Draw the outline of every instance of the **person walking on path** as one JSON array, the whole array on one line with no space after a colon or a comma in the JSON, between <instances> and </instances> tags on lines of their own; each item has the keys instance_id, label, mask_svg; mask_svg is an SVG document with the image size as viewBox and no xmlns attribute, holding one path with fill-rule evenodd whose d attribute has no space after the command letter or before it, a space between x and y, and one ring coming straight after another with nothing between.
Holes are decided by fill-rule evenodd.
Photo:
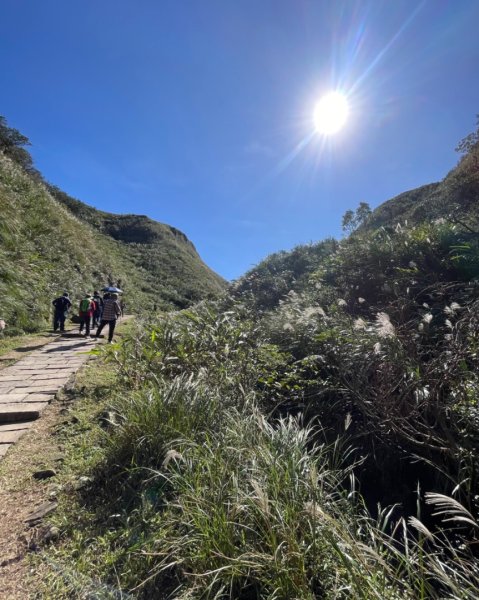
<instances>
[{"instance_id":1,"label":"person walking on path","mask_svg":"<svg viewBox=\"0 0 479 600\"><path fill-rule=\"evenodd\" d=\"M108 343L112 342L114 332L117 320L121 315L121 308L118 299L118 294L112 293L104 300L103 311L100 325L98 328L95 337L98 338L105 325L108 324L109 328L108 337Z\"/></svg>"},{"instance_id":2,"label":"person walking on path","mask_svg":"<svg viewBox=\"0 0 479 600\"><path fill-rule=\"evenodd\" d=\"M91 319L94 313L95 305L90 293L86 293L84 297L80 302L79 308L80 326L79 331L81 336L84 325L85 327L85 335L88 337L90 334L90 325Z\"/></svg>"},{"instance_id":3,"label":"person walking on path","mask_svg":"<svg viewBox=\"0 0 479 600\"><path fill-rule=\"evenodd\" d=\"M93 295L93 299L95 303L95 308L93 316L92 325L93 327L97 327L100 325L103 308L103 300L100 295L98 291L94 291Z\"/></svg>"},{"instance_id":4,"label":"person walking on path","mask_svg":"<svg viewBox=\"0 0 479 600\"><path fill-rule=\"evenodd\" d=\"M65 320L67 316L68 312L72 305L69 296L68 292L64 292L63 295L55 299L52 303L54 307L54 315L53 328L55 333L59 329L62 334L65 330Z\"/></svg>"}]
</instances>

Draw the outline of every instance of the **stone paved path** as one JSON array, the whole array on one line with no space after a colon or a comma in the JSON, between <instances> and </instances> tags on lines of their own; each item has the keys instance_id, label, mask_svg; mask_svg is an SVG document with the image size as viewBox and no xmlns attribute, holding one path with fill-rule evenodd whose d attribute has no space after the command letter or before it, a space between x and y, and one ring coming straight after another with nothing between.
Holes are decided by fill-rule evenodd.
<instances>
[{"instance_id":1,"label":"stone paved path","mask_svg":"<svg viewBox=\"0 0 479 600\"><path fill-rule=\"evenodd\" d=\"M87 352L95 346L96 340L77 336L57 337L53 342L34 351L11 366L0 371L0 458L5 455L9 448L15 443L27 432L33 421L39 417L41 413L59 390L66 384L68 380L89 358Z\"/></svg>"}]
</instances>

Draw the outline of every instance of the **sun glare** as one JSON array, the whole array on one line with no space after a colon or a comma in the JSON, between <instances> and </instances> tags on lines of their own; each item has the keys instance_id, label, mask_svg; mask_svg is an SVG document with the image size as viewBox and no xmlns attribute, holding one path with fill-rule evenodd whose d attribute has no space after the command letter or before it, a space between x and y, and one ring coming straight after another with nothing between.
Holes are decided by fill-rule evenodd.
<instances>
[{"instance_id":1,"label":"sun glare","mask_svg":"<svg viewBox=\"0 0 479 600\"><path fill-rule=\"evenodd\" d=\"M338 92L331 92L323 97L317 104L314 111L314 124L317 132L324 135L331 135L337 133L344 125L347 119L349 110L348 104L344 95Z\"/></svg>"}]
</instances>

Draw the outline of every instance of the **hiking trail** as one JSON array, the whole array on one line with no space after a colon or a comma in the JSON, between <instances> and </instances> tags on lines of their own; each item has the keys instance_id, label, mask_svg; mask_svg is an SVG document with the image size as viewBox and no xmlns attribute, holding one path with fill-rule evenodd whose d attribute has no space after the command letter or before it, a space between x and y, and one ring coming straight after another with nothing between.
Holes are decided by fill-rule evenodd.
<instances>
[{"instance_id":1,"label":"hiking trail","mask_svg":"<svg viewBox=\"0 0 479 600\"><path fill-rule=\"evenodd\" d=\"M33 351L10 366L0 370L0 460L7 452L29 429L34 421L39 418L42 412L53 399L57 393L91 356L87 354L96 344L98 340L66 334Z\"/></svg>"}]
</instances>

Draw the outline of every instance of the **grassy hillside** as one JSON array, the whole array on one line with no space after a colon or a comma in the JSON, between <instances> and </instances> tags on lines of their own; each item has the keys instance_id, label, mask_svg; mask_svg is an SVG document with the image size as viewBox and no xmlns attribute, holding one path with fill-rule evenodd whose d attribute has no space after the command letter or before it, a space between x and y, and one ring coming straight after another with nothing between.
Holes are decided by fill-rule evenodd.
<instances>
[{"instance_id":1,"label":"grassy hillside","mask_svg":"<svg viewBox=\"0 0 479 600\"><path fill-rule=\"evenodd\" d=\"M50 318L51 300L66 289L77 299L86 291L95 289L112 282L120 281L125 290L125 301L132 310L152 310L155 304L158 308L183 307L201 298L214 296L223 289L225 283L202 262L191 243L177 230L142 217L109 215L77 203L86 213L97 215L98 223L81 217L79 211L58 200L59 192L52 196L51 189L4 154L0 154L0 314L8 323L12 332L16 330L33 331L44 326Z\"/></svg>"},{"instance_id":2,"label":"grassy hillside","mask_svg":"<svg viewBox=\"0 0 479 600\"><path fill-rule=\"evenodd\" d=\"M209 268L200 258L194 246L184 233L171 226L157 222L143 215L117 215L97 210L69 196L54 186L49 186L50 191L56 200L62 204L81 221L90 225L103 236L116 240L123 254L133 261L142 278L141 289L153 298L152 302L159 306L172 305L178 308L185 308L193 302L218 295L226 288L226 282Z\"/></svg>"},{"instance_id":3,"label":"grassy hillside","mask_svg":"<svg viewBox=\"0 0 479 600\"><path fill-rule=\"evenodd\" d=\"M367 227L374 228L384 225L393 225L399 222L420 223L433 219L443 218L453 223L457 223L472 232L479 233L479 144L475 144L460 161L458 165L440 182L427 185L404 193L380 205L372 214L367 223Z\"/></svg>"}]
</instances>

